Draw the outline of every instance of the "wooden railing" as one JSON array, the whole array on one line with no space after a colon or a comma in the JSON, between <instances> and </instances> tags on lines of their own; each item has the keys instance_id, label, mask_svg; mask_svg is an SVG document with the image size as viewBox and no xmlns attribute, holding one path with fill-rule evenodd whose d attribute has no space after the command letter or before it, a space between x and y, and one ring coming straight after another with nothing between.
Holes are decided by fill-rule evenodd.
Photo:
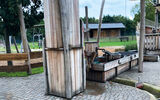
<instances>
[{"instance_id":1,"label":"wooden railing","mask_svg":"<svg viewBox=\"0 0 160 100\"><path fill-rule=\"evenodd\" d=\"M22 62L26 60L28 60L28 54L26 53L16 53L14 54L0 54L0 61L22 61ZM0 72L19 72L28 71L28 65L24 63L25 64L21 63L19 64L14 65L13 63L13 66L9 66L3 65L0 66ZM42 52L40 51L41 52L37 51L39 52L31 52L30 55L31 60L34 59L32 60L38 59L40 58L41 60L42 56ZM43 63L42 61L38 62L31 62L31 67L34 68L38 67L42 67Z\"/></svg>"},{"instance_id":2,"label":"wooden railing","mask_svg":"<svg viewBox=\"0 0 160 100\"><path fill-rule=\"evenodd\" d=\"M156 33L158 34L146 34L145 37L145 45L144 46L145 50L155 51L160 50L160 33Z\"/></svg>"}]
</instances>

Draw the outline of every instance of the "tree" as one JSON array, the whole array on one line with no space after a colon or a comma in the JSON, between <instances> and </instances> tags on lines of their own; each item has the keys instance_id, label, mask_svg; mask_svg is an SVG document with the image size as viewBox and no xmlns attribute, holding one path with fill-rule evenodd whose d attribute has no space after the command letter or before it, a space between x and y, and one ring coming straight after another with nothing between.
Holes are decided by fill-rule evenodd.
<instances>
[{"instance_id":1,"label":"tree","mask_svg":"<svg viewBox=\"0 0 160 100\"><path fill-rule=\"evenodd\" d=\"M92 24L98 24L98 19L97 19L93 17L89 17L88 20L89 23ZM83 19L82 17L80 18L84 21L82 22L86 22L86 18L84 17Z\"/></svg>"},{"instance_id":2,"label":"tree","mask_svg":"<svg viewBox=\"0 0 160 100\"><path fill-rule=\"evenodd\" d=\"M148 19L154 21L155 19L155 8L151 2L148 1L150 0L146 0L145 5L146 15L146 19ZM134 18L135 23L140 22L140 4L137 4L133 7L131 12L135 15Z\"/></svg>"},{"instance_id":3,"label":"tree","mask_svg":"<svg viewBox=\"0 0 160 100\"><path fill-rule=\"evenodd\" d=\"M20 31L20 25L19 14L19 10L18 5L22 4L23 11L25 16L25 22L27 27L29 27L33 26L33 25L38 23L38 21L39 21L43 18L43 14L40 10L38 13L38 9L40 8L41 4L41 0L34 0L35 3L34 4L29 1L31 0L0 0L0 18L1 22L0 27L0 31L3 36L5 36L6 47L6 51L7 53L11 53L11 50L9 42L9 35L13 35L15 36L19 35Z\"/></svg>"}]
</instances>

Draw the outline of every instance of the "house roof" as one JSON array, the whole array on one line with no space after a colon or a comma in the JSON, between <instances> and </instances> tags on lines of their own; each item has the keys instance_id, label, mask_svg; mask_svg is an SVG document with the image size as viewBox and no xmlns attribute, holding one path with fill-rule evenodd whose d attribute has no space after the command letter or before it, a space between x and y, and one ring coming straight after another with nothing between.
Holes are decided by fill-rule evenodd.
<instances>
[{"instance_id":1,"label":"house roof","mask_svg":"<svg viewBox=\"0 0 160 100\"><path fill-rule=\"evenodd\" d=\"M103 23L101 27L101 29L114 29L125 28L124 24L122 23ZM90 24L88 25L89 29L98 29L99 24ZM86 28L86 24L84 24L84 28Z\"/></svg>"}]
</instances>

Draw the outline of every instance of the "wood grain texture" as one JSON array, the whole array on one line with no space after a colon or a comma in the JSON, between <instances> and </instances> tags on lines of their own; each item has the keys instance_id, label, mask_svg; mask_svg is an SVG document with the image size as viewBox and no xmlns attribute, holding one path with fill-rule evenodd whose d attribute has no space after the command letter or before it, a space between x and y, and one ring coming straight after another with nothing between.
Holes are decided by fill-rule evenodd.
<instances>
[{"instance_id":1,"label":"wood grain texture","mask_svg":"<svg viewBox=\"0 0 160 100\"><path fill-rule=\"evenodd\" d=\"M82 34L80 34L80 30L79 9L79 0L45 0L44 3L45 22L46 38L46 49L45 47L47 60L48 75L49 91L50 89L49 94L51 94L67 98L72 98L72 96L77 94L83 91L82 86L84 90L84 82L83 69L84 65L83 64L83 45Z\"/></svg>"},{"instance_id":2,"label":"wood grain texture","mask_svg":"<svg viewBox=\"0 0 160 100\"><path fill-rule=\"evenodd\" d=\"M0 54L0 61L7 61L20 60L27 60L28 58L28 54L27 53L23 53L21 54Z\"/></svg>"}]
</instances>

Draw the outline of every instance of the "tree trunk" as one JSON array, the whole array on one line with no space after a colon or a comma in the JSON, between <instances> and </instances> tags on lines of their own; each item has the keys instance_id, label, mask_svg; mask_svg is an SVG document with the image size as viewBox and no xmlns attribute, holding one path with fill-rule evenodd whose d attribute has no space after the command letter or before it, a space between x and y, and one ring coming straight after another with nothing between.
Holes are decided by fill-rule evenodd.
<instances>
[{"instance_id":1,"label":"tree trunk","mask_svg":"<svg viewBox=\"0 0 160 100\"><path fill-rule=\"evenodd\" d=\"M5 29L5 43L6 49L6 53L11 53L11 49L9 39L9 34ZM8 66L12 66L12 64L13 66L12 61L8 61Z\"/></svg>"},{"instance_id":2,"label":"tree trunk","mask_svg":"<svg viewBox=\"0 0 160 100\"><path fill-rule=\"evenodd\" d=\"M28 54L28 61L25 62L27 63L29 67L28 74L32 74L31 70L30 57L30 53L28 45L27 37L26 32L24 19L22 7L22 4L21 4L17 7L19 7L19 15L20 25L21 37L23 44L24 52Z\"/></svg>"}]
</instances>

